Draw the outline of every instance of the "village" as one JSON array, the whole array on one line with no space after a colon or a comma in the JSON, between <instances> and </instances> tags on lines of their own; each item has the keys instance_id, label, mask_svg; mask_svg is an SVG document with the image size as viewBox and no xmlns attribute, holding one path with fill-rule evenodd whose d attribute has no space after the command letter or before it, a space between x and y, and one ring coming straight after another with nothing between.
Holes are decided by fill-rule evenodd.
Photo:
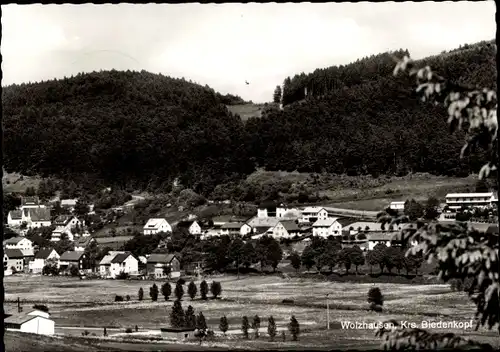
<instances>
[{"instance_id":1,"label":"village","mask_svg":"<svg viewBox=\"0 0 500 352\"><path fill-rule=\"evenodd\" d=\"M84 221L75 214L76 199L62 200L60 205L67 211L67 215L60 215L51 221L51 204L42 204L37 196L23 197L19 209L8 212L7 226L18 234L3 241L4 253L4 276L18 273L41 274L48 263L57 267L60 272L82 275L94 272L105 278L114 278L123 273L133 276L144 276L163 277L163 267L172 266L170 277L181 277L181 268L176 253L149 253L137 258L129 252L117 250L109 251L95 267L89 264L87 250L91 245L104 246L89 231ZM354 210L315 206L302 208L268 204L266 207L259 207L255 216L249 219L228 215L199 220L192 213L185 219L180 219L172 226L165 218L151 218L144 224L142 236L172 233L173 229L182 229L201 240L221 236L238 237L244 240L254 241L266 235L278 240L292 240L299 254L313 237L328 238L340 238L344 246L358 245L364 252L371 251L379 242L389 246L398 244L397 233L404 228L411 227L412 223L402 224L398 228L386 229L375 221L377 212L358 212ZM445 203L438 205L439 221L454 221L459 211L478 212L486 213L486 219L477 225L485 229L489 228L492 214L496 214L495 210L498 199L494 193L464 193L460 194L448 194ZM59 254L52 246L43 246L38 235L30 238L25 236L29 229L56 226L51 234L50 243L55 244L63 239L74 244L71 249ZM395 201L388 205L390 209L403 212L405 207L405 201ZM89 213L95 214L91 204L88 208Z\"/></svg>"}]
</instances>

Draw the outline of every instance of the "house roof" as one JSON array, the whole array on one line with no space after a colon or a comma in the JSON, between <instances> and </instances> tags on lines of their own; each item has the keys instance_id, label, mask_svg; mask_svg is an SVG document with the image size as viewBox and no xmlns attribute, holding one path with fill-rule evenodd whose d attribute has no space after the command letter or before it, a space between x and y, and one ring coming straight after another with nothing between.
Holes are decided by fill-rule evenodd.
<instances>
[{"instance_id":1,"label":"house roof","mask_svg":"<svg viewBox=\"0 0 500 352\"><path fill-rule=\"evenodd\" d=\"M292 220L283 220L281 221L280 221L284 228L289 232L296 232L300 231L300 229L296 222Z\"/></svg>"},{"instance_id":2,"label":"house roof","mask_svg":"<svg viewBox=\"0 0 500 352\"><path fill-rule=\"evenodd\" d=\"M54 220L54 224L57 225L65 226L73 217L74 216L68 215L60 215Z\"/></svg>"},{"instance_id":3,"label":"house roof","mask_svg":"<svg viewBox=\"0 0 500 352\"><path fill-rule=\"evenodd\" d=\"M275 218L262 218L254 217L248 221L246 222L249 226L254 228L259 227L272 227L276 226L279 222L279 219Z\"/></svg>"},{"instance_id":4,"label":"house roof","mask_svg":"<svg viewBox=\"0 0 500 352\"><path fill-rule=\"evenodd\" d=\"M271 227L269 226L261 226L259 227L254 227L254 234L257 235L266 233Z\"/></svg>"},{"instance_id":5,"label":"house roof","mask_svg":"<svg viewBox=\"0 0 500 352\"><path fill-rule=\"evenodd\" d=\"M50 221L51 219L50 209L48 208L27 208L23 210L26 217L30 216L32 221Z\"/></svg>"},{"instance_id":6,"label":"house roof","mask_svg":"<svg viewBox=\"0 0 500 352\"><path fill-rule=\"evenodd\" d=\"M9 212L10 217L13 219L17 220L22 219L22 211L20 210L13 210Z\"/></svg>"},{"instance_id":7,"label":"house roof","mask_svg":"<svg viewBox=\"0 0 500 352\"><path fill-rule=\"evenodd\" d=\"M153 253L147 258L147 262L150 263L169 263L176 257L174 254L158 253Z\"/></svg>"},{"instance_id":8,"label":"house roof","mask_svg":"<svg viewBox=\"0 0 500 352\"><path fill-rule=\"evenodd\" d=\"M343 227L344 230L348 230L352 227L354 230L358 230L359 227L363 232L367 226L369 227L369 231L382 231L381 224L382 223L374 222L355 222ZM388 227L388 226L389 225L385 226Z\"/></svg>"},{"instance_id":9,"label":"house roof","mask_svg":"<svg viewBox=\"0 0 500 352\"><path fill-rule=\"evenodd\" d=\"M41 316L35 315L30 315L26 313L20 313L22 314L18 314L12 315L6 318L4 318L4 323L11 324L21 325L26 322Z\"/></svg>"},{"instance_id":10,"label":"house roof","mask_svg":"<svg viewBox=\"0 0 500 352\"><path fill-rule=\"evenodd\" d=\"M85 247L88 246L93 239L93 237L91 236L84 236L79 238L74 242L75 246L81 247Z\"/></svg>"},{"instance_id":11,"label":"house roof","mask_svg":"<svg viewBox=\"0 0 500 352\"><path fill-rule=\"evenodd\" d=\"M39 197L37 196L33 196L29 197L22 197L21 200L21 204L22 206L27 205L38 205L40 204Z\"/></svg>"},{"instance_id":12,"label":"house roof","mask_svg":"<svg viewBox=\"0 0 500 352\"><path fill-rule=\"evenodd\" d=\"M490 197L494 194L492 192L488 192L486 193L450 193L446 195L446 198L458 198L463 197L461 198L470 197Z\"/></svg>"},{"instance_id":13,"label":"house roof","mask_svg":"<svg viewBox=\"0 0 500 352\"><path fill-rule=\"evenodd\" d=\"M24 256L21 250L17 249L5 249L4 252L7 256L9 259L24 258Z\"/></svg>"},{"instance_id":14,"label":"house roof","mask_svg":"<svg viewBox=\"0 0 500 352\"><path fill-rule=\"evenodd\" d=\"M144 226L144 229L155 229L159 227L161 223L165 221L166 222L167 220L163 218L150 218Z\"/></svg>"},{"instance_id":15,"label":"house roof","mask_svg":"<svg viewBox=\"0 0 500 352\"><path fill-rule=\"evenodd\" d=\"M31 242L28 238L20 236L17 236L3 241L3 244L6 245L13 244L11 245L16 245L23 240L26 239Z\"/></svg>"},{"instance_id":16,"label":"house roof","mask_svg":"<svg viewBox=\"0 0 500 352\"><path fill-rule=\"evenodd\" d=\"M401 239L401 234L398 232L376 232L368 234L367 235L367 240L372 241L400 241Z\"/></svg>"},{"instance_id":17,"label":"house roof","mask_svg":"<svg viewBox=\"0 0 500 352\"><path fill-rule=\"evenodd\" d=\"M325 208L323 207L307 207L301 212L306 213L317 213L323 209Z\"/></svg>"},{"instance_id":18,"label":"house roof","mask_svg":"<svg viewBox=\"0 0 500 352\"><path fill-rule=\"evenodd\" d=\"M84 252L82 251L67 251L63 253L60 258L60 261L79 261L84 254Z\"/></svg>"},{"instance_id":19,"label":"house roof","mask_svg":"<svg viewBox=\"0 0 500 352\"><path fill-rule=\"evenodd\" d=\"M43 248L45 249L41 249L36 253L35 258L36 259L47 259L49 256L54 250L53 248ZM57 254L57 251L56 252Z\"/></svg>"},{"instance_id":20,"label":"house roof","mask_svg":"<svg viewBox=\"0 0 500 352\"><path fill-rule=\"evenodd\" d=\"M329 227L333 225L337 220L336 218L329 218L325 219L319 219L311 226L316 227Z\"/></svg>"},{"instance_id":21,"label":"house roof","mask_svg":"<svg viewBox=\"0 0 500 352\"><path fill-rule=\"evenodd\" d=\"M109 265L116 255L117 255L124 252L116 251L109 251L101 260L99 263L99 265Z\"/></svg>"},{"instance_id":22,"label":"house roof","mask_svg":"<svg viewBox=\"0 0 500 352\"><path fill-rule=\"evenodd\" d=\"M123 252L125 253L120 253L115 256L112 260L111 263L122 263L130 256L132 256L133 257L131 253L129 252Z\"/></svg>"},{"instance_id":23,"label":"house roof","mask_svg":"<svg viewBox=\"0 0 500 352\"><path fill-rule=\"evenodd\" d=\"M182 221L178 222L176 226L180 228L189 228L192 224L196 222L195 220L191 220L189 221Z\"/></svg>"},{"instance_id":24,"label":"house roof","mask_svg":"<svg viewBox=\"0 0 500 352\"><path fill-rule=\"evenodd\" d=\"M492 225L487 228L486 233L491 234L499 234L499 229L498 225Z\"/></svg>"},{"instance_id":25,"label":"house roof","mask_svg":"<svg viewBox=\"0 0 500 352\"><path fill-rule=\"evenodd\" d=\"M220 227L223 229L240 229L244 224L245 223L235 222L229 222L224 224Z\"/></svg>"},{"instance_id":26,"label":"house roof","mask_svg":"<svg viewBox=\"0 0 500 352\"><path fill-rule=\"evenodd\" d=\"M63 206L75 206L78 200L79 199L63 199L62 201L61 199L60 205Z\"/></svg>"}]
</instances>

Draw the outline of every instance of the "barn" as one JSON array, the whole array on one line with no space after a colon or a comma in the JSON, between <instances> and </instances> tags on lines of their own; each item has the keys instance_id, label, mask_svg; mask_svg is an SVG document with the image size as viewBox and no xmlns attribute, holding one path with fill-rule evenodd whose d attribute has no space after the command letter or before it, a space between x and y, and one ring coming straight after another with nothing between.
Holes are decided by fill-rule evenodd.
<instances>
[{"instance_id":1,"label":"barn","mask_svg":"<svg viewBox=\"0 0 500 352\"><path fill-rule=\"evenodd\" d=\"M35 310L28 313L20 313L12 315L7 315L4 319L4 327L6 330L23 332L35 334L48 335L54 335L55 325L54 321L49 318L50 317L49 313L37 310Z\"/></svg>"},{"instance_id":2,"label":"barn","mask_svg":"<svg viewBox=\"0 0 500 352\"><path fill-rule=\"evenodd\" d=\"M193 328L177 328L172 327L168 328L161 328L161 335L163 338L170 339L174 339L180 341L192 339L194 337L195 329Z\"/></svg>"}]
</instances>

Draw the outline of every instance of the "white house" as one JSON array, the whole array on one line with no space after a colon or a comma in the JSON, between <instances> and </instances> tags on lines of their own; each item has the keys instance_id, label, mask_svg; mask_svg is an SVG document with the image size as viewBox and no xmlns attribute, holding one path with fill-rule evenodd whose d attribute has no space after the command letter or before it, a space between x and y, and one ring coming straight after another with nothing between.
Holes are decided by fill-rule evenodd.
<instances>
[{"instance_id":1,"label":"white house","mask_svg":"<svg viewBox=\"0 0 500 352\"><path fill-rule=\"evenodd\" d=\"M282 219L297 219L301 217L302 213L300 209L296 208L290 208L282 204L276 208L276 217Z\"/></svg>"},{"instance_id":2,"label":"white house","mask_svg":"<svg viewBox=\"0 0 500 352\"><path fill-rule=\"evenodd\" d=\"M32 229L30 228L48 227L52 225L51 218L51 213L49 208L43 208L27 208L22 210L22 222L25 222L27 224L27 228Z\"/></svg>"},{"instance_id":3,"label":"white house","mask_svg":"<svg viewBox=\"0 0 500 352\"><path fill-rule=\"evenodd\" d=\"M24 256L33 256L34 254L33 246L33 242L27 238L25 237L14 237L3 241L3 244L6 249L18 249L22 252Z\"/></svg>"},{"instance_id":4,"label":"white house","mask_svg":"<svg viewBox=\"0 0 500 352\"><path fill-rule=\"evenodd\" d=\"M92 242L96 242L96 241L93 237L89 236L83 236L74 241L74 250L77 251L85 251L85 250Z\"/></svg>"},{"instance_id":5,"label":"white house","mask_svg":"<svg viewBox=\"0 0 500 352\"><path fill-rule=\"evenodd\" d=\"M273 236L277 237L276 231L278 230L283 232L284 233L284 237L290 238L296 236L296 235L300 235L301 231L296 221L292 220L280 220L279 224L277 224L273 230Z\"/></svg>"},{"instance_id":6,"label":"white house","mask_svg":"<svg viewBox=\"0 0 500 352\"><path fill-rule=\"evenodd\" d=\"M42 249L38 251L35 255L34 260L29 263L29 271L33 273L41 273L48 260L54 260L59 268L59 262L60 256L55 249L49 248L47 249Z\"/></svg>"},{"instance_id":7,"label":"white house","mask_svg":"<svg viewBox=\"0 0 500 352\"><path fill-rule=\"evenodd\" d=\"M6 330L12 331L16 331L35 334L46 335L53 335L55 328L55 323L50 317L49 313L44 312L37 310L35 310L28 313L21 313L13 315L6 316L4 319L4 326Z\"/></svg>"},{"instance_id":8,"label":"white house","mask_svg":"<svg viewBox=\"0 0 500 352\"><path fill-rule=\"evenodd\" d=\"M167 233L168 232L172 232L172 228L170 224L168 223L166 219L162 218L152 218L148 220L143 229L144 233L144 235L151 235L163 232Z\"/></svg>"},{"instance_id":9,"label":"white house","mask_svg":"<svg viewBox=\"0 0 500 352\"><path fill-rule=\"evenodd\" d=\"M13 267L15 271L20 272L24 270L24 257L22 252L18 249L4 249L4 274L11 275L13 271L12 269Z\"/></svg>"},{"instance_id":10,"label":"white house","mask_svg":"<svg viewBox=\"0 0 500 352\"><path fill-rule=\"evenodd\" d=\"M336 218L328 218L326 219L319 219L312 225L313 229L313 236L328 237L331 235L334 236L341 236L342 232L342 225L338 222Z\"/></svg>"},{"instance_id":11,"label":"white house","mask_svg":"<svg viewBox=\"0 0 500 352\"><path fill-rule=\"evenodd\" d=\"M329 216L328 212L325 208L321 207L306 207L302 212L302 216L300 220L302 222L308 223L313 222L317 220L324 220L328 218Z\"/></svg>"},{"instance_id":12,"label":"white house","mask_svg":"<svg viewBox=\"0 0 500 352\"><path fill-rule=\"evenodd\" d=\"M20 210L29 209L41 208L45 208L46 206L42 204L41 203L38 196L34 196L30 197L22 197L21 200L21 205Z\"/></svg>"},{"instance_id":13,"label":"white house","mask_svg":"<svg viewBox=\"0 0 500 352\"><path fill-rule=\"evenodd\" d=\"M114 278L122 272L130 274L138 274L138 260L129 252L111 251L103 258L99 264L99 271L102 276Z\"/></svg>"},{"instance_id":14,"label":"white house","mask_svg":"<svg viewBox=\"0 0 500 352\"><path fill-rule=\"evenodd\" d=\"M73 211L75 207L77 202L78 202L78 199L63 199L62 201L61 199L60 205L61 207L66 209L70 211Z\"/></svg>"},{"instance_id":15,"label":"white house","mask_svg":"<svg viewBox=\"0 0 500 352\"><path fill-rule=\"evenodd\" d=\"M252 227L245 223L237 222L229 222L223 225L222 224L220 231L220 235L239 235L243 236L248 234L252 232Z\"/></svg>"},{"instance_id":16,"label":"white house","mask_svg":"<svg viewBox=\"0 0 500 352\"><path fill-rule=\"evenodd\" d=\"M467 207L477 207L482 208L490 206L494 204L497 200L493 192L489 192L485 193L451 193L446 195L446 205L451 209L460 209L462 206Z\"/></svg>"},{"instance_id":17,"label":"white house","mask_svg":"<svg viewBox=\"0 0 500 352\"><path fill-rule=\"evenodd\" d=\"M397 210L404 210L405 201L394 201L390 203L390 209Z\"/></svg>"},{"instance_id":18,"label":"white house","mask_svg":"<svg viewBox=\"0 0 500 352\"><path fill-rule=\"evenodd\" d=\"M52 233L51 240L55 242L60 241L63 235L63 234L67 235L68 239L73 242L74 238L72 230L77 227L82 225L82 223L79 219L74 216L68 215L60 215L54 220L54 224L56 227Z\"/></svg>"},{"instance_id":19,"label":"white house","mask_svg":"<svg viewBox=\"0 0 500 352\"><path fill-rule=\"evenodd\" d=\"M8 212L7 224L11 227L17 227L21 225L23 220L22 219L22 210L13 210Z\"/></svg>"},{"instance_id":20,"label":"white house","mask_svg":"<svg viewBox=\"0 0 500 352\"><path fill-rule=\"evenodd\" d=\"M177 224L177 227L180 228L185 228L190 234L195 235L201 235L202 231L201 226L196 221L192 220L193 221L182 221Z\"/></svg>"}]
</instances>

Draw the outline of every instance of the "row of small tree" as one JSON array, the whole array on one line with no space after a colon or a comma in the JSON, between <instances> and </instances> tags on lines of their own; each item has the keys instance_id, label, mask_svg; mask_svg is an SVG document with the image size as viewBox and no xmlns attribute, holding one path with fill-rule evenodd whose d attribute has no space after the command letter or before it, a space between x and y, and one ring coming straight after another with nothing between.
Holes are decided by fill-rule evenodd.
<instances>
[{"instance_id":1,"label":"row of small tree","mask_svg":"<svg viewBox=\"0 0 500 352\"><path fill-rule=\"evenodd\" d=\"M199 294L202 300L208 300L208 295L209 289L214 299L217 299L220 295L222 291L222 287L220 282L214 281L211 283L210 288L207 282L204 279L200 284ZM184 280L179 279L175 285L173 293L177 300L181 300L185 293L184 288ZM161 293L166 302L172 294L172 288L170 282L165 282L161 287ZM188 284L187 291L189 296L193 301L196 296L199 290L193 280ZM160 292L157 285L154 284L150 287L149 294L152 300L153 301L157 301ZM141 302L144 298L144 291L142 287L138 290L138 298Z\"/></svg>"},{"instance_id":2,"label":"row of small tree","mask_svg":"<svg viewBox=\"0 0 500 352\"><path fill-rule=\"evenodd\" d=\"M174 302L170 315L170 322L172 327L177 328L187 328L196 329L198 334L202 337L205 336L207 329L206 319L201 311L196 317L193 307L190 304L184 312L180 300ZM261 324L260 316L255 315L250 326L248 317L244 316L242 319L241 330L245 338L249 339L249 330L250 328L254 330L254 336L257 340L259 336L259 331ZM288 328L294 341L296 341L300 332L300 326L295 316L292 316L288 325ZM267 332L272 342L277 335L277 325L272 315L268 319L268 325ZM225 335L229 328L229 323L227 318L225 315L220 318L219 329Z\"/></svg>"},{"instance_id":3,"label":"row of small tree","mask_svg":"<svg viewBox=\"0 0 500 352\"><path fill-rule=\"evenodd\" d=\"M365 255L361 249L357 246L342 248L340 242L333 238L325 239L314 237L310 245L305 248L301 256L297 252L292 252L289 258L293 267L298 271L301 266L305 266L309 271L313 266L319 271L325 266L329 267L331 272L335 266L344 267L347 274L353 265L358 274L358 267L366 263L370 265L370 271L373 265L378 265L382 273L386 269L391 273L394 268L400 273L401 269L405 269L408 274L413 271L418 272L423 260L421 255L414 255L405 257L404 252L401 248L395 247L388 247L382 243L377 244L374 248Z\"/></svg>"}]
</instances>

